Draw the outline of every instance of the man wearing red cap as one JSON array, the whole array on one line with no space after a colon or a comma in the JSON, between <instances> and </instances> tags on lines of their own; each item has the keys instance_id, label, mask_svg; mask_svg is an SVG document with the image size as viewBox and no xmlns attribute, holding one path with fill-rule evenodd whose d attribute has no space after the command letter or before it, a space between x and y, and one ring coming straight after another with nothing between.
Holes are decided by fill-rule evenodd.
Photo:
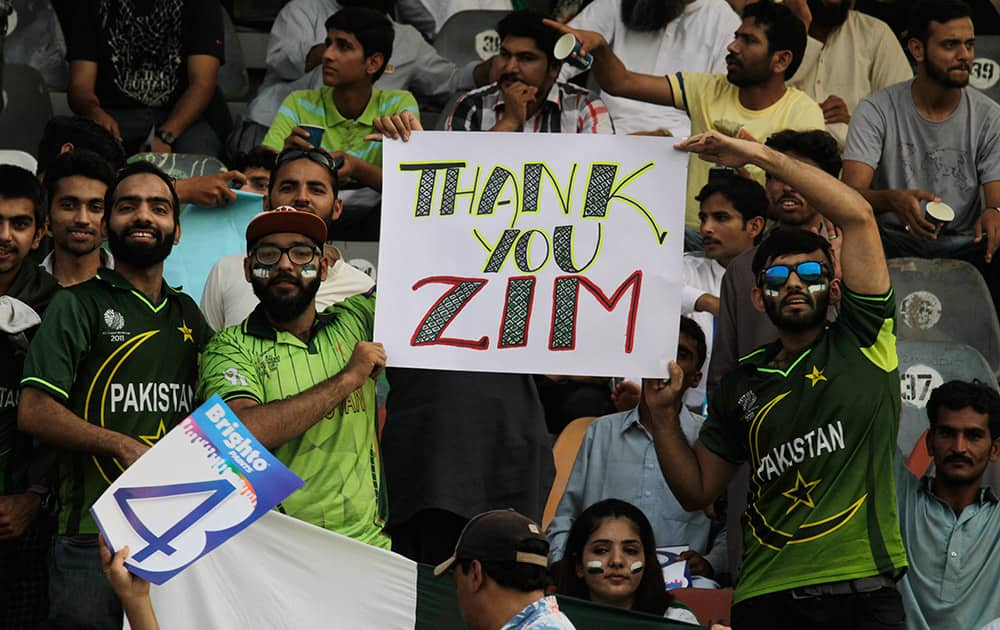
<instances>
[{"instance_id":1,"label":"man wearing red cap","mask_svg":"<svg viewBox=\"0 0 1000 630\"><path fill-rule=\"evenodd\" d=\"M327 237L327 224L314 213L281 207L253 218L247 229L247 256L244 261L244 275L261 303L240 325L227 328L213 338L203 353L200 374L200 397L219 394L264 445L306 482L278 508L286 514L376 546L388 548L390 539L382 532L386 504L378 449L375 440L375 379L385 364L383 345L371 342L375 303L373 292L351 297L318 313L315 298L321 282L327 278L328 264L322 249Z\"/></svg>"},{"instance_id":2,"label":"man wearing red cap","mask_svg":"<svg viewBox=\"0 0 1000 630\"><path fill-rule=\"evenodd\" d=\"M548 583L548 541L535 522L510 508L484 512L472 518L461 533L452 556L434 568L434 575L439 576L453 567L459 609L464 622L470 630L571 630L575 627L559 609L555 597L545 597L545 589Z\"/></svg>"}]
</instances>

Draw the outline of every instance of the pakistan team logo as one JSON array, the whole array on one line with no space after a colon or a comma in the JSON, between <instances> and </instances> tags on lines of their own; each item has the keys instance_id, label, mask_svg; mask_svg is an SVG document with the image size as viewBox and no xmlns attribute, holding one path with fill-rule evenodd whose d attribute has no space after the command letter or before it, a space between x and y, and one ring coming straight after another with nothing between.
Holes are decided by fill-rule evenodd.
<instances>
[{"instance_id":1,"label":"pakistan team logo","mask_svg":"<svg viewBox=\"0 0 1000 630\"><path fill-rule=\"evenodd\" d=\"M102 316L107 327L113 330L118 331L123 329L125 325L125 320L122 314L113 309L107 309Z\"/></svg>"}]
</instances>

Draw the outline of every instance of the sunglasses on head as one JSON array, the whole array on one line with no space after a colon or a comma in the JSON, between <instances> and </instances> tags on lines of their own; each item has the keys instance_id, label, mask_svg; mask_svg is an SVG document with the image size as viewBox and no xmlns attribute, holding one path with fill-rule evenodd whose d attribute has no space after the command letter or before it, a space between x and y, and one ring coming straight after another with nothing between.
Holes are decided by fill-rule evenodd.
<instances>
[{"instance_id":1,"label":"sunglasses on head","mask_svg":"<svg viewBox=\"0 0 1000 630\"><path fill-rule=\"evenodd\" d=\"M813 284L827 277L827 270L823 263L815 261L805 261L793 266L780 264L765 268L760 275L760 283L771 289L776 289L784 286L793 271L804 284Z\"/></svg>"},{"instance_id":2,"label":"sunglasses on head","mask_svg":"<svg viewBox=\"0 0 1000 630\"><path fill-rule=\"evenodd\" d=\"M332 172L336 176L338 171L344 164L344 160L343 156L332 156L325 151L317 149L304 150L300 149L289 149L283 151L277 156L275 164L276 167L288 162L302 158L306 158L325 167Z\"/></svg>"}]
</instances>

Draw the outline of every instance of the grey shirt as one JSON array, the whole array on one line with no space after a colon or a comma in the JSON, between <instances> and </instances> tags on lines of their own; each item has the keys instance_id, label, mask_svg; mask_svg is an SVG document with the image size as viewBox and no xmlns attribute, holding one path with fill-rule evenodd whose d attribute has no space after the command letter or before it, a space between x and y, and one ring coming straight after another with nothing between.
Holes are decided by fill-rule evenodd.
<instances>
[{"instance_id":1,"label":"grey shirt","mask_svg":"<svg viewBox=\"0 0 1000 630\"><path fill-rule=\"evenodd\" d=\"M979 189L984 183L1000 180L1000 105L973 88L963 88L960 104L949 117L941 121L928 120L916 110L911 91L912 81L905 81L876 92L859 103L852 117L843 158L867 164L875 170L871 189L921 189L935 194L955 210L956 218L942 233L970 235L974 224L980 214ZM896 214L886 212L878 215L879 224L900 226Z\"/></svg>"}]
</instances>

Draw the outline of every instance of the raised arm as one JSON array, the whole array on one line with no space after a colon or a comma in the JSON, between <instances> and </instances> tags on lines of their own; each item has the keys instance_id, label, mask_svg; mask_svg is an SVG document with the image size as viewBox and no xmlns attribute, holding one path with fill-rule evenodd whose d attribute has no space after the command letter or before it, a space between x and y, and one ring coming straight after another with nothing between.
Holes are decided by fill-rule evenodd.
<instances>
[{"instance_id":1,"label":"raised arm","mask_svg":"<svg viewBox=\"0 0 1000 630\"><path fill-rule=\"evenodd\" d=\"M923 217L920 202L940 201L932 192L916 189L899 190L895 189L875 190L870 187L876 171L869 165L855 160L844 160L842 178L847 185L858 191L872 207L876 214L891 212L897 215L907 231L918 238L934 238L935 226Z\"/></svg>"},{"instance_id":2,"label":"raised arm","mask_svg":"<svg viewBox=\"0 0 1000 630\"><path fill-rule=\"evenodd\" d=\"M630 71L614 53L603 36L596 32L576 29L547 18L545 24L561 32L572 34L581 44L580 56L585 56L589 53L593 55L593 64L591 69L598 84L611 95L668 106L674 106L674 94L669 82L664 76L644 74Z\"/></svg>"},{"instance_id":3,"label":"raised arm","mask_svg":"<svg viewBox=\"0 0 1000 630\"><path fill-rule=\"evenodd\" d=\"M788 183L825 217L841 229L844 238L841 251L841 266L845 285L856 293L875 295L886 293L890 286L890 278L875 219L870 205L857 191L816 167L790 157L758 143L726 137L716 132L709 132L691 137L675 145L676 149L696 153L707 161L737 167L752 164Z\"/></svg>"}]
</instances>

